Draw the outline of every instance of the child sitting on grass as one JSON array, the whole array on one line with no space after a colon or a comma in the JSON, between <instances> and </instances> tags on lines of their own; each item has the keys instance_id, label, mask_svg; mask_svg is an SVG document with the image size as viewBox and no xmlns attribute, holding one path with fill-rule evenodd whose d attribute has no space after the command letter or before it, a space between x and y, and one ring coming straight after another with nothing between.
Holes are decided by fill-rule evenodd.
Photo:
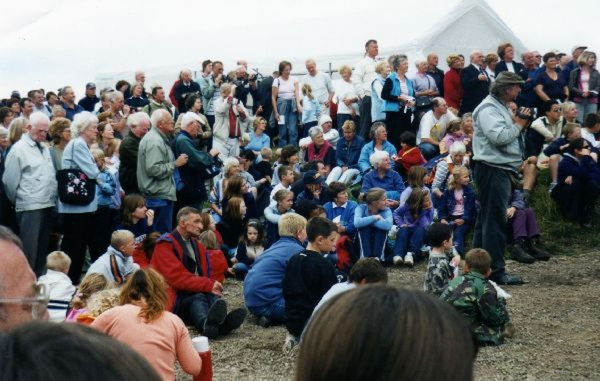
<instances>
[{"instance_id":1,"label":"child sitting on grass","mask_svg":"<svg viewBox=\"0 0 600 381\"><path fill-rule=\"evenodd\" d=\"M243 280L259 255L263 254L264 248L264 235L262 227L258 220L250 220L246 225L244 231L244 235L237 248L235 258L236 262L233 268L235 275L237 279Z\"/></svg>"},{"instance_id":2,"label":"child sitting on grass","mask_svg":"<svg viewBox=\"0 0 600 381\"><path fill-rule=\"evenodd\" d=\"M448 253L452 251L452 229L449 225L437 222L431 225L428 229L425 238L425 242L431 246L429 257L429 262L425 276L424 291L439 297L447 286L450 280L454 278L455 274L455 269L457 269L460 263L460 256L455 254L450 262Z\"/></svg>"}]
</instances>

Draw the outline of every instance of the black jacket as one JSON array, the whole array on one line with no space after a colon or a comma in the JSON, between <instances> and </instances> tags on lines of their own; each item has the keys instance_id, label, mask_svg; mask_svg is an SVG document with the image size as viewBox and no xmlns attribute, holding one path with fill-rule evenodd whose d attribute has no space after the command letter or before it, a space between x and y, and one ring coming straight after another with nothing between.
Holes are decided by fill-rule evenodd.
<instances>
[{"instance_id":1,"label":"black jacket","mask_svg":"<svg viewBox=\"0 0 600 381\"><path fill-rule=\"evenodd\" d=\"M82 98L78 103L85 111L92 112L94 111L95 104L99 102L101 100L96 96L91 97L85 96L87 97Z\"/></svg>"},{"instance_id":2,"label":"black jacket","mask_svg":"<svg viewBox=\"0 0 600 381\"><path fill-rule=\"evenodd\" d=\"M461 71L461 82L464 92L460 113L463 114L467 112L472 112L483 100L489 93L490 80L484 81L479 80L478 76L482 73L477 68L471 64Z\"/></svg>"},{"instance_id":3,"label":"black jacket","mask_svg":"<svg viewBox=\"0 0 600 381\"><path fill-rule=\"evenodd\" d=\"M496 65L495 72L496 78L500 72L508 71L508 69L505 61L501 61ZM519 74L524 67L524 65L518 62L514 61L512 62L515 73Z\"/></svg>"},{"instance_id":4,"label":"black jacket","mask_svg":"<svg viewBox=\"0 0 600 381\"><path fill-rule=\"evenodd\" d=\"M125 136L120 145L119 152L120 161L119 174L119 180L122 187L126 194L136 193L140 193L137 181L137 159L139 147L141 139L130 132L129 134Z\"/></svg>"},{"instance_id":5,"label":"black jacket","mask_svg":"<svg viewBox=\"0 0 600 381\"><path fill-rule=\"evenodd\" d=\"M259 104L263 109L263 113L260 115L268 121L273 110L272 105L271 99L272 91L272 87L274 79L272 76L268 76L261 81L258 85L257 88Z\"/></svg>"},{"instance_id":6,"label":"black jacket","mask_svg":"<svg viewBox=\"0 0 600 381\"><path fill-rule=\"evenodd\" d=\"M200 96L201 92L200 87L198 83L192 80L187 87L182 80L175 88L175 97L177 101L179 113L184 113L188 111L185 104L188 97L194 94Z\"/></svg>"}]
</instances>

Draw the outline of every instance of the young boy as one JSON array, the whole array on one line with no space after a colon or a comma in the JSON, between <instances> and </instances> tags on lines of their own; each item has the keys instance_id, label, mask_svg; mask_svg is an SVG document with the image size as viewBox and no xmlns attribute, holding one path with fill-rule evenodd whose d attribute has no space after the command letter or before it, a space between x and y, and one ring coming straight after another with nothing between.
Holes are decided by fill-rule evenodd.
<instances>
[{"instance_id":1,"label":"young boy","mask_svg":"<svg viewBox=\"0 0 600 381\"><path fill-rule=\"evenodd\" d=\"M270 194L270 206L276 206L276 202L274 199L275 192L276 194L278 190L283 189L290 190L291 186L294 181L294 172L291 167L286 165L282 165L277 169L277 173L280 180L278 184L274 186Z\"/></svg>"},{"instance_id":2,"label":"young boy","mask_svg":"<svg viewBox=\"0 0 600 381\"><path fill-rule=\"evenodd\" d=\"M453 243L453 239L452 227L447 224L437 222L432 224L427 230L425 237L425 242L431 246L427 271L425 275L424 287L424 291L439 297L447 286L450 280L454 278L454 269L458 267L460 263L460 256L455 254L450 262L447 252L452 252Z\"/></svg>"},{"instance_id":3,"label":"young boy","mask_svg":"<svg viewBox=\"0 0 600 381\"><path fill-rule=\"evenodd\" d=\"M283 349L289 353L297 344L300 336L314 309L323 296L334 284L338 283L336 272L332 264L322 256L334 250L337 239L337 226L327 218L315 217L309 221L306 229L308 241L306 249L292 257L286 266L285 275L283 279L283 296L285 300L285 323L288 333Z\"/></svg>"},{"instance_id":4,"label":"young boy","mask_svg":"<svg viewBox=\"0 0 600 381\"><path fill-rule=\"evenodd\" d=\"M132 256L135 248L135 237L130 231L124 230L118 230L112 233L110 244L106 252L95 261L89 268L88 273L97 273L103 275L107 279L120 285L124 283L131 274L139 269L139 265L133 262Z\"/></svg>"},{"instance_id":5,"label":"young boy","mask_svg":"<svg viewBox=\"0 0 600 381\"><path fill-rule=\"evenodd\" d=\"M504 298L500 298L493 284L487 279L491 273L491 257L488 252L482 249L472 249L466 255L463 275L452 280L440 298L450 303L470 321L475 338L480 345L501 345L504 340L503 329L510 321Z\"/></svg>"},{"instance_id":6,"label":"young boy","mask_svg":"<svg viewBox=\"0 0 600 381\"><path fill-rule=\"evenodd\" d=\"M44 284L49 295L48 312L49 310L49 320L55 322L61 322L65 320L67 311L71 300L76 291L76 287L72 283L70 279L67 275L69 271L71 263L70 257L65 253L61 251L54 251L47 256L46 265L48 270L47 273L39 278L39 283Z\"/></svg>"},{"instance_id":7,"label":"young boy","mask_svg":"<svg viewBox=\"0 0 600 381\"><path fill-rule=\"evenodd\" d=\"M95 230L90 247L90 254L92 261L98 258L104 251L109 244L110 240L112 224L115 217L114 201L113 197L118 191L115 178L108 170L106 166L104 151L96 148L91 150L92 155L100 172L98 176L96 189L98 208L94 215Z\"/></svg>"}]
</instances>

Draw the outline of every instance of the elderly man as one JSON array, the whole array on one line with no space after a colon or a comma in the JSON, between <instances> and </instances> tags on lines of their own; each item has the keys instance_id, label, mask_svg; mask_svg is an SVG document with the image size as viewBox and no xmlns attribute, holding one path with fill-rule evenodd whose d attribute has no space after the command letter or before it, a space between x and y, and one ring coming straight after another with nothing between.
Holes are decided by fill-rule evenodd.
<instances>
[{"instance_id":1,"label":"elderly man","mask_svg":"<svg viewBox=\"0 0 600 381\"><path fill-rule=\"evenodd\" d=\"M36 277L31 269L23 252L23 248L20 239L6 227L0 225L0 261L2 265L0 269L0 332L4 332L35 319L48 319L47 309L48 297L44 290L36 284Z\"/></svg>"},{"instance_id":2,"label":"elderly man","mask_svg":"<svg viewBox=\"0 0 600 381\"><path fill-rule=\"evenodd\" d=\"M140 141L137 166L137 181L141 194L145 197L147 207L154 210L155 214L154 224L155 230L161 233L172 231L173 209L176 198L176 190L174 176L175 169L186 164L188 160L188 156L182 153L175 159L170 146L170 137L174 128L174 124L170 114L165 110L157 110L152 114L151 119L152 128Z\"/></svg>"},{"instance_id":3,"label":"elderly man","mask_svg":"<svg viewBox=\"0 0 600 381\"><path fill-rule=\"evenodd\" d=\"M85 97L81 99L78 103L85 111L93 112L95 110L95 106L100 100L96 94L96 87L95 83L91 82L86 84L86 92Z\"/></svg>"},{"instance_id":4,"label":"elderly man","mask_svg":"<svg viewBox=\"0 0 600 381\"><path fill-rule=\"evenodd\" d=\"M110 93L108 97L110 106L110 111L113 115L112 117L113 121L112 125L114 132L114 136L121 139L126 136L128 131L127 120L129 118L131 110L130 106L124 104L124 96L122 92L118 91L115 91Z\"/></svg>"},{"instance_id":5,"label":"elderly man","mask_svg":"<svg viewBox=\"0 0 600 381\"><path fill-rule=\"evenodd\" d=\"M320 105L321 110L320 115L329 115L330 111L329 107L334 93L332 82L330 76L317 70L317 66L314 59L307 59L305 63L307 71L306 75L301 78L301 83L310 85L312 89L313 95ZM370 90L370 83L369 85L368 84Z\"/></svg>"},{"instance_id":6,"label":"elderly man","mask_svg":"<svg viewBox=\"0 0 600 381\"><path fill-rule=\"evenodd\" d=\"M201 130L201 124L206 123L200 116L193 112L187 112L182 116L181 131L176 137L174 146L175 154L186 154L189 161L178 170L183 184L183 187L177 191L177 209L187 206L191 206L197 208L201 208L203 202L207 200L205 180L209 179L207 168L213 163L213 157L219 154L218 150L214 149L209 153L202 151L197 139L198 135Z\"/></svg>"},{"instance_id":7,"label":"elderly man","mask_svg":"<svg viewBox=\"0 0 600 381\"><path fill-rule=\"evenodd\" d=\"M66 117L73 122L74 115L84 111L83 107L75 103L75 92L71 86L66 86L61 90L61 95L63 102L63 107L66 113Z\"/></svg>"},{"instance_id":8,"label":"elderly man","mask_svg":"<svg viewBox=\"0 0 600 381\"><path fill-rule=\"evenodd\" d=\"M129 132L124 138L121 143L119 149L120 164L119 171L119 180L122 187L126 194L136 193L140 193L137 180L137 170L138 152L141 139L146 135L150 127L150 117L144 113L135 113L127 119L127 123Z\"/></svg>"},{"instance_id":9,"label":"elderly man","mask_svg":"<svg viewBox=\"0 0 600 381\"><path fill-rule=\"evenodd\" d=\"M435 80L439 93L440 97L444 97L444 71L438 68L439 58L437 53L432 52L427 55L427 61L428 65L427 74L431 76Z\"/></svg>"},{"instance_id":10,"label":"elderly man","mask_svg":"<svg viewBox=\"0 0 600 381\"><path fill-rule=\"evenodd\" d=\"M430 110L422 117L417 134L417 143L424 157L429 160L440 154L439 145L446 132L446 128L449 122L458 118L453 113L449 111L446 101L442 97L437 97L432 100L432 110Z\"/></svg>"},{"instance_id":11,"label":"elderly man","mask_svg":"<svg viewBox=\"0 0 600 381\"><path fill-rule=\"evenodd\" d=\"M32 99L33 103L33 112L40 112L49 117L50 119L51 115L51 108L45 104L45 99L44 95L41 90L32 90L30 93L30 98Z\"/></svg>"},{"instance_id":12,"label":"elderly man","mask_svg":"<svg viewBox=\"0 0 600 381\"><path fill-rule=\"evenodd\" d=\"M230 84L223 84L220 89L220 96L214 106L216 118L213 130L213 147L217 149L221 154L221 158L223 161L230 157L235 157L239 155L239 139L242 133L246 131L251 121L248 112L243 106L239 100L233 97L234 87Z\"/></svg>"},{"instance_id":13,"label":"elderly man","mask_svg":"<svg viewBox=\"0 0 600 381\"><path fill-rule=\"evenodd\" d=\"M360 124L359 135L366 140L370 140L369 131L371 124L371 85L377 75L375 71L376 58L378 54L378 44L376 40L368 40L365 45L366 52L364 58L359 61L356 65L352 77L352 81L360 99L360 103L359 114L361 115Z\"/></svg>"},{"instance_id":14,"label":"elderly man","mask_svg":"<svg viewBox=\"0 0 600 381\"><path fill-rule=\"evenodd\" d=\"M461 71L461 82L464 92L460 113L462 114L473 111L489 93L489 88L491 81L483 66L485 57L481 51L474 51L470 57L471 64Z\"/></svg>"},{"instance_id":15,"label":"elderly man","mask_svg":"<svg viewBox=\"0 0 600 381\"><path fill-rule=\"evenodd\" d=\"M157 242L151 262L151 266L163 275L169 287L170 308L187 324L192 325L211 340L220 335L224 335L238 328L243 322L247 314L245 309L241 308L236 309L227 314L227 304L222 298L223 287L221 283L211 279L211 269L205 247L197 240L203 227L199 210L189 207L185 207L177 213L177 226L175 230L160 238Z\"/></svg>"},{"instance_id":16,"label":"elderly man","mask_svg":"<svg viewBox=\"0 0 600 381\"><path fill-rule=\"evenodd\" d=\"M213 73L208 73L209 62L205 61L203 63L203 75L197 80L201 90L203 107L204 107L204 113L208 120L210 126L214 126L215 120L214 104L220 97L220 87L223 83L223 63L219 61L214 61L210 66Z\"/></svg>"},{"instance_id":17,"label":"elderly man","mask_svg":"<svg viewBox=\"0 0 600 381\"><path fill-rule=\"evenodd\" d=\"M167 111L173 116L173 112L165 100L166 100L165 90L160 86L153 87L151 93L153 98L149 100L150 103L144 107L142 111L150 116L155 111L159 109L163 109Z\"/></svg>"},{"instance_id":18,"label":"elderly man","mask_svg":"<svg viewBox=\"0 0 600 381\"><path fill-rule=\"evenodd\" d=\"M490 93L476 109L473 116L474 122L473 157L474 177L479 195L481 210L477 218L474 236L474 247L486 249L492 257L492 274L490 279L500 284L522 284L522 279L517 276L507 274L505 270L504 253L506 242L506 210L511 193L512 185L520 176L519 171L524 159L524 144L522 132L527 123L530 112L526 108L513 116L507 105L515 100L521 91L521 86L524 82L519 75L509 72L501 72L490 89Z\"/></svg>"},{"instance_id":19,"label":"elderly man","mask_svg":"<svg viewBox=\"0 0 600 381\"><path fill-rule=\"evenodd\" d=\"M538 73L534 52L528 51L521 54L523 66L518 74L520 75L525 82L522 88L522 91L517 100L517 105L525 107L535 107L538 99L534 91L536 77Z\"/></svg>"},{"instance_id":20,"label":"elderly man","mask_svg":"<svg viewBox=\"0 0 600 381\"><path fill-rule=\"evenodd\" d=\"M17 142L13 145L6 159L3 181L6 195L15 206L18 224L26 255L30 264L37 276L41 276L44 270L46 256L48 252L48 244L51 231L57 194L57 182L55 176L55 171L49 150L45 144L50 121L48 117L41 113L33 113L30 118L28 126L28 132Z\"/></svg>"},{"instance_id":21,"label":"elderly man","mask_svg":"<svg viewBox=\"0 0 600 381\"><path fill-rule=\"evenodd\" d=\"M178 111L182 114L187 112L186 101L188 97L194 94L200 96L202 92L198 83L192 80L192 73L190 69L183 69L180 73L181 80L175 88L175 97L177 101Z\"/></svg>"}]
</instances>

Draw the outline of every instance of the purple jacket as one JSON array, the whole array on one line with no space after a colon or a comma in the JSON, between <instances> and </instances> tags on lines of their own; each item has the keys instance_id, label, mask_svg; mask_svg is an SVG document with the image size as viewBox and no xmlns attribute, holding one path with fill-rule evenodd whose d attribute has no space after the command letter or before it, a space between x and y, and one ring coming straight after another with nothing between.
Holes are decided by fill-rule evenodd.
<instances>
[{"instance_id":1,"label":"purple jacket","mask_svg":"<svg viewBox=\"0 0 600 381\"><path fill-rule=\"evenodd\" d=\"M393 216L394 221L397 226L400 227L403 225L408 225L408 227L421 227L426 228L432 223L433 219L433 208L421 210L417 219L414 219L407 204L403 204L405 205L400 206L394 211Z\"/></svg>"}]
</instances>

